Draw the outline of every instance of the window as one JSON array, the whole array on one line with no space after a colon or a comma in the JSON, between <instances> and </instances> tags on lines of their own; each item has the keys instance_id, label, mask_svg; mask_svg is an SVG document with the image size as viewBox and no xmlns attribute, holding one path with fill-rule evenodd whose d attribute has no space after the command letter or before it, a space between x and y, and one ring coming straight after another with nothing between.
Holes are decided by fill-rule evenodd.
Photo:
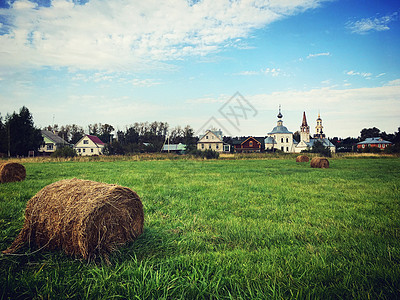
<instances>
[{"instance_id":1,"label":"window","mask_svg":"<svg viewBox=\"0 0 400 300\"><path fill-rule=\"evenodd\" d=\"M289 147L286 147L286 152L289 152Z\"/></svg>"},{"instance_id":2,"label":"window","mask_svg":"<svg viewBox=\"0 0 400 300\"><path fill-rule=\"evenodd\" d=\"M209 149L213 148L212 147L211 143L210 145L209 143Z\"/></svg>"},{"instance_id":3,"label":"window","mask_svg":"<svg viewBox=\"0 0 400 300\"><path fill-rule=\"evenodd\" d=\"M94 151L93 147L91 150L92 154Z\"/></svg>"},{"instance_id":4,"label":"window","mask_svg":"<svg viewBox=\"0 0 400 300\"><path fill-rule=\"evenodd\" d=\"M201 144L201 148L204 149L204 144Z\"/></svg>"},{"instance_id":5,"label":"window","mask_svg":"<svg viewBox=\"0 0 400 300\"><path fill-rule=\"evenodd\" d=\"M77 149L78 151L79 154L81 151L81 149L80 148Z\"/></svg>"},{"instance_id":6,"label":"window","mask_svg":"<svg viewBox=\"0 0 400 300\"><path fill-rule=\"evenodd\" d=\"M82 152L85 152L85 149L82 149Z\"/></svg>"},{"instance_id":7,"label":"window","mask_svg":"<svg viewBox=\"0 0 400 300\"><path fill-rule=\"evenodd\" d=\"M362 148L365 148L365 144L364 145L363 143Z\"/></svg>"},{"instance_id":8,"label":"window","mask_svg":"<svg viewBox=\"0 0 400 300\"><path fill-rule=\"evenodd\" d=\"M219 145L217 143L216 145L216 149L219 149Z\"/></svg>"},{"instance_id":9,"label":"window","mask_svg":"<svg viewBox=\"0 0 400 300\"><path fill-rule=\"evenodd\" d=\"M206 136L206 140L207 139L210 137Z\"/></svg>"},{"instance_id":10,"label":"window","mask_svg":"<svg viewBox=\"0 0 400 300\"><path fill-rule=\"evenodd\" d=\"M289 139L287 137L286 139L286 143L289 143Z\"/></svg>"},{"instance_id":11,"label":"window","mask_svg":"<svg viewBox=\"0 0 400 300\"><path fill-rule=\"evenodd\" d=\"M88 140L84 140L83 143L84 144L89 144L89 141Z\"/></svg>"},{"instance_id":12,"label":"window","mask_svg":"<svg viewBox=\"0 0 400 300\"><path fill-rule=\"evenodd\" d=\"M250 141L249 143L249 147L253 147L253 141Z\"/></svg>"},{"instance_id":13,"label":"window","mask_svg":"<svg viewBox=\"0 0 400 300\"><path fill-rule=\"evenodd\" d=\"M53 144L46 144L47 148L47 150L53 150Z\"/></svg>"},{"instance_id":14,"label":"window","mask_svg":"<svg viewBox=\"0 0 400 300\"><path fill-rule=\"evenodd\" d=\"M211 136L211 139L214 139L214 136Z\"/></svg>"},{"instance_id":15,"label":"window","mask_svg":"<svg viewBox=\"0 0 400 300\"><path fill-rule=\"evenodd\" d=\"M284 138L281 138L281 143L283 143L284 142Z\"/></svg>"},{"instance_id":16,"label":"window","mask_svg":"<svg viewBox=\"0 0 400 300\"><path fill-rule=\"evenodd\" d=\"M284 147L281 147L281 151L284 151Z\"/></svg>"}]
</instances>

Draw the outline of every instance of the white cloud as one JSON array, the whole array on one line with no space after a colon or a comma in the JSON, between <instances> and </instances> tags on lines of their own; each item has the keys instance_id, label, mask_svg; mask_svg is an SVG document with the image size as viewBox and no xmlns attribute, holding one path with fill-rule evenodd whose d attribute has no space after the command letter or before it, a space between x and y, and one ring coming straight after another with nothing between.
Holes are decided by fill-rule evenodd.
<instances>
[{"instance_id":1,"label":"white cloud","mask_svg":"<svg viewBox=\"0 0 400 300\"><path fill-rule=\"evenodd\" d=\"M236 73L233 75L249 76L259 75L261 73L257 71L241 71L243 72Z\"/></svg>"},{"instance_id":2,"label":"white cloud","mask_svg":"<svg viewBox=\"0 0 400 300\"><path fill-rule=\"evenodd\" d=\"M282 74L281 70L278 68L264 68L266 69L262 69L259 71L244 71L236 73L233 74L236 75L245 76L264 75L270 75L274 77L278 76Z\"/></svg>"},{"instance_id":3,"label":"white cloud","mask_svg":"<svg viewBox=\"0 0 400 300\"><path fill-rule=\"evenodd\" d=\"M152 86L161 84L160 82L156 81L153 79L138 79L136 78L131 81L134 86L146 87L150 87Z\"/></svg>"},{"instance_id":4,"label":"white cloud","mask_svg":"<svg viewBox=\"0 0 400 300\"><path fill-rule=\"evenodd\" d=\"M274 77L278 76L280 74L281 70L278 68L267 68L264 70L263 71L264 74L269 74L273 76Z\"/></svg>"},{"instance_id":5,"label":"white cloud","mask_svg":"<svg viewBox=\"0 0 400 300\"><path fill-rule=\"evenodd\" d=\"M352 70L345 73L348 75L353 76L359 76L369 79L372 75L372 73L366 72L357 72Z\"/></svg>"},{"instance_id":6,"label":"white cloud","mask_svg":"<svg viewBox=\"0 0 400 300\"><path fill-rule=\"evenodd\" d=\"M145 1L132 1L118 0L108 1L92 0L83 5L78 5L66 0L53 0L50 7L39 7L30 1L16 0L10 9L0 9L0 16L12 21L12 24L3 24L2 32L7 32L0 36L0 62L3 67L40 67L44 66L55 67L67 67L79 69L116 70L146 70L164 65L170 61L179 60L189 56L202 56L223 50L226 46L231 47L246 48L247 46L243 39L248 38L253 30L264 27L277 20L318 6L322 0L270 1L249 0L245 1L213 0L204 0L191 5L186 0L168 1L149 0Z\"/></svg>"},{"instance_id":7,"label":"white cloud","mask_svg":"<svg viewBox=\"0 0 400 300\"><path fill-rule=\"evenodd\" d=\"M390 86L400 86L400 79L394 79L396 80L389 81L388 84Z\"/></svg>"},{"instance_id":8,"label":"white cloud","mask_svg":"<svg viewBox=\"0 0 400 300\"><path fill-rule=\"evenodd\" d=\"M325 52L323 53L310 54L307 56L307 60L308 59L321 56L329 56L331 55L330 52Z\"/></svg>"},{"instance_id":9,"label":"white cloud","mask_svg":"<svg viewBox=\"0 0 400 300\"><path fill-rule=\"evenodd\" d=\"M358 21L350 22L346 23L347 28L353 33L362 34L366 34L375 31L385 31L390 29L391 28L387 25L396 19L398 15L397 11L396 13L378 18L377 17L365 18Z\"/></svg>"}]
</instances>

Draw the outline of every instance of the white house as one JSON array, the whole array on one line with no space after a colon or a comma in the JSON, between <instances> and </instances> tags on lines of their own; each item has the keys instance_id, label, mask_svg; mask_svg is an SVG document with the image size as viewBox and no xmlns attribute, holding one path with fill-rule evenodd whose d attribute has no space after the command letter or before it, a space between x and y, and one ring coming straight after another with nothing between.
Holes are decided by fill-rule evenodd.
<instances>
[{"instance_id":1,"label":"white house","mask_svg":"<svg viewBox=\"0 0 400 300\"><path fill-rule=\"evenodd\" d=\"M80 139L74 146L74 148L76 151L78 155L86 156L95 155L99 155L103 154L103 149L105 145L97 136L91 135L86 135Z\"/></svg>"},{"instance_id":2,"label":"white house","mask_svg":"<svg viewBox=\"0 0 400 300\"><path fill-rule=\"evenodd\" d=\"M207 130L204 135L199 137L199 140L197 144L197 149L200 150L204 151L208 149L213 150L217 152L230 152L230 145L226 143L223 142L223 138L222 131L220 130Z\"/></svg>"},{"instance_id":3,"label":"white house","mask_svg":"<svg viewBox=\"0 0 400 300\"><path fill-rule=\"evenodd\" d=\"M294 152L295 142L293 138L293 133L288 130L283 124L281 111L279 107L279 112L278 116L277 126L273 128L273 130L267 134L267 136L265 139L265 150L270 150L275 149L280 150L284 152Z\"/></svg>"}]
</instances>

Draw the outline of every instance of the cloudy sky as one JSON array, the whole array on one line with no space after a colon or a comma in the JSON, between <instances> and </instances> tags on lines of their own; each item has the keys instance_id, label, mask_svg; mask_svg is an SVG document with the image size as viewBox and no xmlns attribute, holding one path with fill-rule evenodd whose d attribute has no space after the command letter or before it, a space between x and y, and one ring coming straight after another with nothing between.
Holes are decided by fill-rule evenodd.
<instances>
[{"instance_id":1,"label":"cloudy sky","mask_svg":"<svg viewBox=\"0 0 400 300\"><path fill-rule=\"evenodd\" d=\"M151 0L74 0L30 0L8 1L0 0L0 110L2 117L26 105L33 115L36 126L43 127L55 123L61 125L74 123L85 127L92 123L108 123L121 130L135 122L167 121L171 126L190 124L197 132L211 126L223 129L227 134L265 136L276 124L278 108L281 104L284 123L292 132L298 130L305 110L312 131L319 111L323 120L326 136L357 137L363 128L376 126L383 131L394 132L400 125L400 2L392 0L268 0L171 0L167 1Z\"/></svg>"}]
</instances>

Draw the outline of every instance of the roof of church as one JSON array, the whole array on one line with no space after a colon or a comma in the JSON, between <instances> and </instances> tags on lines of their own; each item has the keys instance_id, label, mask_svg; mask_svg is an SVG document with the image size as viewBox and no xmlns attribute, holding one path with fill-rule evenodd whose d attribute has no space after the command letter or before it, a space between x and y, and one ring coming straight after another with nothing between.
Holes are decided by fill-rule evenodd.
<instances>
[{"instance_id":1,"label":"roof of church","mask_svg":"<svg viewBox=\"0 0 400 300\"><path fill-rule=\"evenodd\" d=\"M308 126L306 118L305 110L303 113L303 118L301 127L302 126Z\"/></svg>"},{"instance_id":2,"label":"roof of church","mask_svg":"<svg viewBox=\"0 0 400 300\"><path fill-rule=\"evenodd\" d=\"M282 125L274 127L272 131L267 134L274 134L283 133L292 134L292 132L288 131L288 130L285 126Z\"/></svg>"},{"instance_id":3,"label":"roof of church","mask_svg":"<svg viewBox=\"0 0 400 300\"><path fill-rule=\"evenodd\" d=\"M322 143L324 147L334 147L334 144L331 143L328 138L319 139L317 138L312 138L311 137L310 142L306 143L308 145L306 146L312 147L316 141L318 141Z\"/></svg>"}]
</instances>

